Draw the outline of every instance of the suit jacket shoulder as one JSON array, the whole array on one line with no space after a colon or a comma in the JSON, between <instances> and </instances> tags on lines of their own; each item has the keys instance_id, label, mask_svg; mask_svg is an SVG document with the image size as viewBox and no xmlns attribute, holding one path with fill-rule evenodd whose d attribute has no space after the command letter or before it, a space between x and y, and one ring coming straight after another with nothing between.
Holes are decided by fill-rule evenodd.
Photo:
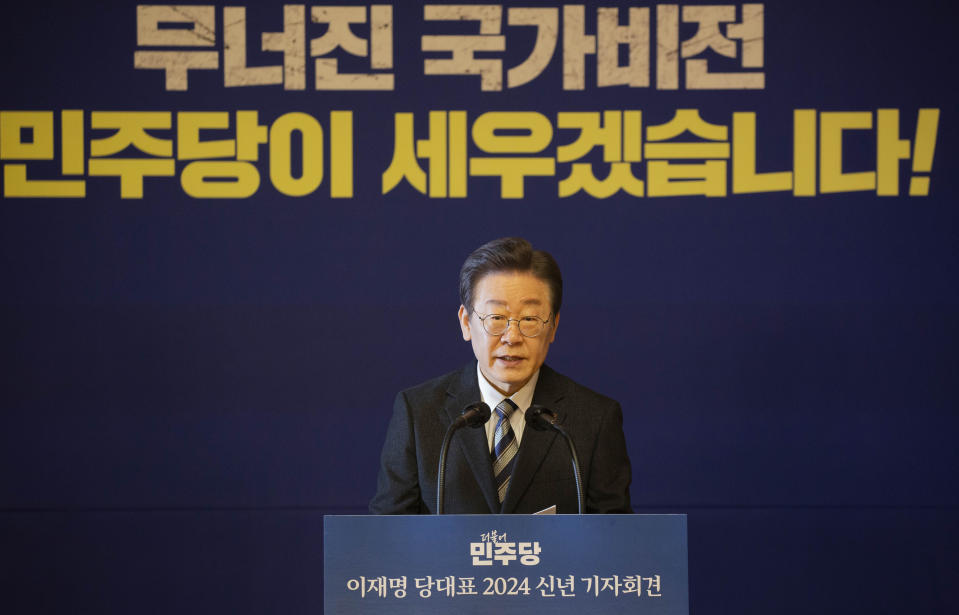
<instances>
[{"instance_id":1,"label":"suit jacket shoulder","mask_svg":"<svg viewBox=\"0 0 959 615\"><path fill-rule=\"evenodd\" d=\"M370 511L376 514L403 514L434 513L436 508L437 471L441 446L447 429L466 406L481 399L476 378L476 365L475 361L463 368L402 391L397 394L382 453L376 494L370 503ZM445 508L446 512L478 514L498 512L488 447L484 429L462 429L456 434L450 447L446 468L447 497Z\"/></svg>"}]
</instances>

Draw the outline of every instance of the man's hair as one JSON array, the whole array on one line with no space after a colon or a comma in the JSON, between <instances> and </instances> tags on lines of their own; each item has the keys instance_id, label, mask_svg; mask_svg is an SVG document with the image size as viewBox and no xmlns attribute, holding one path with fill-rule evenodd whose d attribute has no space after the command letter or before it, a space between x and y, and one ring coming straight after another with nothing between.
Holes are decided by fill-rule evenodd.
<instances>
[{"instance_id":1,"label":"man's hair","mask_svg":"<svg viewBox=\"0 0 959 615\"><path fill-rule=\"evenodd\" d=\"M468 256L461 268L459 278L460 301L470 315L474 312L473 295L476 285L482 277L491 273L512 272L529 273L547 284L550 294L552 313L559 314L562 300L562 278L559 266L549 253L541 250L535 250L527 240L517 237L508 237L491 241L479 247Z\"/></svg>"}]
</instances>

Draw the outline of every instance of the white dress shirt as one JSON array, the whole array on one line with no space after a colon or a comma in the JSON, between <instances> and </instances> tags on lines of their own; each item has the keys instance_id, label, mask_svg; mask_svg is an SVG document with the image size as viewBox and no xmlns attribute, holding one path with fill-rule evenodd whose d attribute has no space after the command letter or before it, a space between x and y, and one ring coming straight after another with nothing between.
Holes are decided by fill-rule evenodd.
<instances>
[{"instance_id":1,"label":"white dress shirt","mask_svg":"<svg viewBox=\"0 0 959 615\"><path fill-rule=\"evenodd\" d=\"M535 387L538 380L539 370L537 370L526 384L509 398L516 404L517 408L510 417L510 424L516 438L517 446L520 446L525 424L525 413L532 403ZM477 377L482 400L493 410L490 420L485 424L490 452L493 448L495 430L499 417L494 408L506 397L492 386L485 377L477 364Z\"/></svg>"}]
</instances>

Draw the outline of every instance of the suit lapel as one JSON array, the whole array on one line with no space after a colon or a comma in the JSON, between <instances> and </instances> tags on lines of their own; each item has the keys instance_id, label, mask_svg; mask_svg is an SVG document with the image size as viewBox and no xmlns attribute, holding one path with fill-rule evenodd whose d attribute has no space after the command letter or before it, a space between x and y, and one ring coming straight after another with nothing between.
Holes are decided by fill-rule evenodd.
<instances>
[{"instance_id":1,"label":"suit lapel","mask_svg":"<svg viewBox=\"0 0 959 615\"><path fill-rule=\"evenodd\" d=\"M542 463L557 437L556 431L538 431L530 427L524 430L509 487L500 512L507 514L514 511L518 502L527 491ZM542 405L559 413L561 401L565 393L555 372L543 364L540 371L532 403ZM564 414L560 412L560 421L564 419Z\"/></svg>"},{"instance_id":2,"label":"suit lapel","mask_svg":"<svg viewBox=\"0 0 959 615\"><path fill-rule=\"evenodd\" d=\"M500 508L496 492L488 441L485 428L461 428L453 439L458 442L450 445L459 446L471 469L492 513L498 512ZM440 412L449 424L461 415L463 409L468 405L481 399L477 378L475 362L462 369L460 377L452 382L448 388L445 407ZM448 493L454 493L456 489L451 489Z\"/></svg>"}]
</instances>

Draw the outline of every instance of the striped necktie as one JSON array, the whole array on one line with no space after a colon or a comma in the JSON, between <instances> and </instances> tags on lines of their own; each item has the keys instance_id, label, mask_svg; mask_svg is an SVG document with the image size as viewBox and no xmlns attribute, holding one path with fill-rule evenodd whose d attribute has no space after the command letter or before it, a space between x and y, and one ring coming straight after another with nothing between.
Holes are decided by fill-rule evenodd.
<instances>
[{"instance_id":1,"label":"striped necktie","mask_svg":"<svg viewBox=\"0 0 959 615\"><path fill-rule=\"evenodd\" d=\"M510 424L510 417L517 408L516 404L508 398L504 398L495 408L495 412L499 418L495 426L493 450L491 454L493 461L493 473L496 481L499 502L503 503L508 487L518 446L514 433Z\"/></svg>"}]
</instances>

